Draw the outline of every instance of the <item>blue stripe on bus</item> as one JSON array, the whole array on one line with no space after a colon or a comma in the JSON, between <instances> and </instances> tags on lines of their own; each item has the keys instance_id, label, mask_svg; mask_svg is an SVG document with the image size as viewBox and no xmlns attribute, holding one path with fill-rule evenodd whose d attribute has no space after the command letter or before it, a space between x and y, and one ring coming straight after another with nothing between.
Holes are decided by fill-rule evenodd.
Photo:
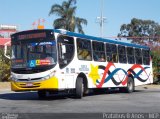
<instances>
[{"instance_id":1,"label":"blue stripe on bus","mask_svg":"<svg viewBox=\"0 0 160 119\"><path fill-rule=\"evenodd\" d=\"M57 33L58 33L70 36L75 37L76 37L88 40L100 41L108 43L117 44L131 47L140 48L147 49L151 49L147 46L139 45L135 44L127 43L114 40L101 38L99 37L90 36L76 33L67 31L60 30L54 29L53 31Z\"/></svg>"}]
</instances>

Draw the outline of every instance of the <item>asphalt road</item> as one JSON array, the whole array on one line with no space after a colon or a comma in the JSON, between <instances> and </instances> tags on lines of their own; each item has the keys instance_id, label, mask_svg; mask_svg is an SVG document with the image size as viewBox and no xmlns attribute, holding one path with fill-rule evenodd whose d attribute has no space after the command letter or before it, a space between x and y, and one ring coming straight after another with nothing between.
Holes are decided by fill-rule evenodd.
<instances>
[{"instance_id":1,"label":"asphalt road","mask_svg":"<svg viewBox=\"0 0 160 119\"><path fill-rule=\"evenodd\" d=\"M129 94L125 93L121 93L118 91L112 91L106 94L101 94L89 95L82 98L84 99L75 99L74 97L63 94L50 96L47 99L43 100L39 100L36 92L18 92L4 91L0 91L0 113L53 113L60 113L58 114L65 113L115 113L155 113L160 112L160 88L155 88L149 87L146 88L142 87L138 87L137 89L136 87L136 92Z\"/></svg>"}]
</instances>

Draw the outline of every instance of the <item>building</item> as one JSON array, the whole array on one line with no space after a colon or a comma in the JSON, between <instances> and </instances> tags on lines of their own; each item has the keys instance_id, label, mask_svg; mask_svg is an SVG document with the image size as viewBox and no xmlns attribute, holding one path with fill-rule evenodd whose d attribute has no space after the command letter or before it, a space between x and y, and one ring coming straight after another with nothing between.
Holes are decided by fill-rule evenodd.
<instances>
[{"instance_id":1,"label":"building","mask_svg":"<svg viewBox=\"0 0 160 119\"><path fill-rule=\"evenodd\" d=\"M0 48L4 48L4 47L6 43L8 47L9 46L12 45L10 43L11 39L9 38L0 38Z\"/></svg>"},{"instance_id":2,"label":"building","mask_svg":"<svg viewBox=\"0 0 160 119\"><path fill-rule=\"evenodd\" d=\"M10 35L16 32L17 32L18 27L15 25L7 25L1 24L0 27L0 48L4 48L5 45L10 46L11 45L10 42L11 40Z\"/></svg>"}]
</instances>

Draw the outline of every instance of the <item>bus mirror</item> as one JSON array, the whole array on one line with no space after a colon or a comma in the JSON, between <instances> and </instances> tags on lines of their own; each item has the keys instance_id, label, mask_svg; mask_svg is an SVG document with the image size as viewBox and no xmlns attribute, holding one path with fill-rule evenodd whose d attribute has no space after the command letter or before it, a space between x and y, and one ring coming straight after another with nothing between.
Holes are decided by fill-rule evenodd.
<instances>
[{"instance_id":1,"label":"bus mirror","mask_svg":"<svg viewBox=\"0 0 160 119\"><path fill-rule=\"evenodd\" d=\"M8 43L7 41L4 45L4 56L9 59L11 59L11 56L7 55L7 48L8 50L7 45L11 43L10 40Z\"/></svg>"},{"instance_id":2,"label":"bus mirror","mask_svg":"<svg viewBox=\"0 0 160 119\"><path fill-rule=\"evenodd\" d=\"M64 45L62 45L62 54L65 54L66 52L66 46Z\"/></svg>"}]
</instances>

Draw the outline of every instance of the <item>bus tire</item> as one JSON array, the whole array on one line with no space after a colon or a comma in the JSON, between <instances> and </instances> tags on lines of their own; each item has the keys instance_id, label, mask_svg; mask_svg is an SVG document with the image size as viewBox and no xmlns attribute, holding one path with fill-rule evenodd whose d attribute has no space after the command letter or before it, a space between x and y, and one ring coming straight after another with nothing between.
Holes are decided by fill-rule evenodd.
<instances>
[{"instance_id":1,"label":"bus tire","mask_svg":"<svg viewBox=\"0 0 160 119\"><path fill-rule=\"evenodd\" d=\"M133 78L129 77L127 83L127 87L125 87L125 92L128 93L132 93L133 92L135 87Z\"/></svg>"},{"instance_id":2,"label":"bus tire","mask_svg":"<svg viewBox=\"0 0 160 119\"><path fill-rule=\"evenodd\" d=\"M81 99L83 97L84 89L83 78L79 77L78 77L76 81L76 98Z\"/></svg>"},{"instance_id":3,"label":"bus tire","mask_svg":"<svg viewBox=\"0 0 160 119\"><path fill-rule=\"evenodd\" d=\"M46 91L44 90L40 90L39 89L38 94L39 99L43 99L46 98Z\"/></svg>"}]
</instances>

